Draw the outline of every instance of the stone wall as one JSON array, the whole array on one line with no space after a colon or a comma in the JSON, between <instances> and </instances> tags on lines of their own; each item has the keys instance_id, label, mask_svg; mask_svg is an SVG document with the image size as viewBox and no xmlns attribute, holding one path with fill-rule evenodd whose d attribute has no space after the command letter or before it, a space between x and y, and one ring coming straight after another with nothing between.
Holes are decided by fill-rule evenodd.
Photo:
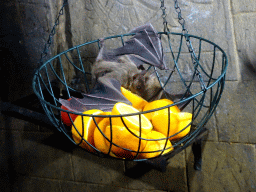
<instances>
[{"instance_id":1,"label":"stone wall","mask_svg":"<svg viewBox=\"0 0 256 192\"><path fill-rule=\"evenodd\" d=\"M186 21L186 27L189 33L209 40L217 44L227 53L229 61L227 80L250 80L254 79L255 63L255 47L254 43L255 35L255 26L254 22L255 16L255 5L250 1L231 1L227 0L223 1L202 1L192 0L179 2L182 12L182 14ZM101 1L97 0L95 1L70 1L68 6L65 7L64 14L60 18L60 23L57 28L52 47L48 58L71 47L96 39L113 35L128 33L134 27L150 22L159 31L163 30L162 20L161 16L162 12L159 8L160 4L159 0L143 1ZM35 69L38 65L38 61L42 50L54 23L57 14L62 4L61 0L30 0L26 1L9 1L3 4L3 11L6 15L4 20L5 24L1 32L5 46L2 46L9 50L10 54L16 54L11 50L22 50L25 57L19 60L20 65L5 68L17 74L13 76L22 78L19 67L23 65L22 70L30 77L23 80L26 85L31 78L31 69ZM168 25L171 32L181 32L181 27L178 22L173 1L165 1ZM97 46L87 46L81 53L82 59L83 57L89 66L97 55L98 51ZM75 75L73 70L64 64L64 70L68 74L68 79L72 79ZM12 84L10 89L16 89L16 93L26 89L20 90ZM69 57L76 62L78 58L74 55ZM209 49L204 47L203 52L207 53ZM9 37L13 43L6 42ZM164 47L165 52L169 52L168 48ZM110 42L109 47L114 46ZM17 55L13 59L21 57ZM16 81L12 79L8 81Z\"/></svg>"},{"instance_id":2,"label":"stone wall","mask_svg":"<svg viewBox=\"0 0 256 192\"><path fill-rule=\"evenodd\" d=\"M160 190L183 191L255 191L256 186L255 172L256 152L255 148L256 138L256 120L255 116L256 102L256 0L178 0L189 33L209 40L217 44L226 52L229 62L226 78L225 90L216 111L207 125L210 130L203 154L203 172L195 172L192 167L193 157L190 149L182 152L171 161L166 174L161 174L154 170L139 179L132 179L123 175L123 162L99 158L74 149L63 135L56 138L52 130L47 127L37 125L0 114L0 139L3 144L0 148L1 155L0 160L0 187L12 191L82 191L107 191L138 191L147 190L156 191ZM2 54L1 75L1 82L8 85L1 87L1 101L14 101L33 92L31 85L34 71L39 65L40 55L62 4L62 0L11 0L0 2L1 21L0 36L0 50ZM135 27L150 22L159 31L163 30L160 6L160 0L77 0L73 1L69 0L69 4L65 8L55 35L53 44L48 55L49 58L67 49L85 42L112 35L123 34ZM173 1L165 0L168 25L172 32L180 32L181 28L178 22ZM98 46L89 46L81 51L82 58L88 66L92 64L98 52ZM63 65L69 82L77 75L67 64L66 60ZM205 56L210 55L211 47L204 47L202 52ZM79 61L76 54L67 56L73 61ZM170 57L170 51L164 46L165 54ZM117 46L110 40L107 46L112 47ZM189 57L188 52L183 51L184 58ZM186 64L186 59L180 59L182 63Z\"/></svg>"}]
</instances>

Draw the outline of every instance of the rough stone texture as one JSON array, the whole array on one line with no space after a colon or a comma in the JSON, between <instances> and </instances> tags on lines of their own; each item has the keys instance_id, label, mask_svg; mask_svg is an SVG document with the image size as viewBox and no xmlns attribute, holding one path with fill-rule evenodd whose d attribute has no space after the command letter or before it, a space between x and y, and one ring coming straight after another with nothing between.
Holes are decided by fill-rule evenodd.
<instances>
[{"instance_id":1,"label":"rough stone texture","mask_svg":"<svg viewBox=\"0 0 256 192\"><path fill-rule=\"evenodd\" d=\"M123 34L135 27L146 23L150 21L158 31L162 31L161 20L161 12L158 8L160 2L153 0L150 3L142 1L102 1L84 2L80 1L72 2L69 6L72 37L69 41L74 45L77 45L85 42L112 35ZM230 71L236 71L236 64L234 56L234 51L233 35L231 27L231 16L229 13L229 1L199 1L185 2L181 1L180 4L184 18L186 18L186 26L190 33L200 37L203 37L212 41L226 51L230 63L229 68ZM181 28L177 20L177 16L173 8L174 4L166 1L167 13L167 19L168 19L171 31L181 32ZM96 57L98 52L97 48L97 44L91 44L82 48L82 57ZM174 51L178 49L180 39L179 36L172 36L172 42ZM109 48L114 48L119 44L107 40L105 45ZM227 73L227 79L233 80L237 80L237 73ZM212 50L212 47L203 42L202 51L207 51ZM164 52L170 52L170 50L167 46L166 38L163 37ZM186 47L184 44L182 51L188 52ZM218 32L219 36L217 37L213 35ZM71 14L75 9L77 14ZM197 42L193 42L196 48Z\"/></svg>"},{"instance_id":2,"label":"rough stone texture","mask_svg":"<svg viewBox=\"0 0 256 192\"><path fill-rule=\"evenodd\" d=\"M25 175L37 177L42 177L55 179L72 180L74 179L73 172L71 164L71 155L66 152L70 152L70 147L65 145L66 140L63 140L57 135L45 133L34 133L24 132L22 137L22 141L23 149L21 154L19 157L19 165L17 169L18 173Z\"/></svg>"},{"instance_id":3,"label":"rough stone texture","mask_svg":"<svg viewBox=\"0 0 256 192\"><path fill-rule=\"evenodd\" d=\"M57 134L47 127L37 126L25 121L1 115L0 122L0 139L2 144L0 148L0 188L6 191L117 191L123 192L136 191L216 191L255 191L255 161L256 126L255 115L256 72L255 59L255 19L256 6L254 2L249 0L192 0L188 1L180 0L179 2L189 33L212 41L221 47L227 54L229 62L225 89L216 112L205 126L211 130L204 146L202 172L194 171L193 166L193 156L190 148L171 159L166 173L162 173L156 170L152 170L138 178L131 178L123 174L124 165L122 161L99 158L74 147L64 134ZM1 88L1 101L13 101L32 92L31 83L34 68L38 67L37 62L63 0L11 0L0 2L1 21L0 40L0 52L4 53L2 59L0 81L8 85ZM85 42L112 35L128 33L132 28L150 21L159 32L163 30L160 6L160 2L156 0L147 1L101 0L90 1L78 0L69 2L60 21L61 25L57 27L53 45L48 58L62 51ZM86 71L90 71L90 67L99 51L98 42L78 48ZM177 20L177 14L174 9L173 1L165 1L168 25L172 32L181 32L181 27ZM179 67L186 80L190 78L193 71L187 51L187 46L183 44ZM213 47L203 43L201 60L205 70L209 73L212 64L211 60ZM180 93L185 90L176 74L167 87ZM67 61L62 57L66 74L69 82L74 76L81 79L81 74L73 72L67 65ZM173 65L170 55L170 51L165 37L163 37L163 46L166 53L168 64ZM106 47L115 48L121 45L121 38L114 40L105 41ZM171 41L174 54L177 55L179 37L172 36ZM78 66L80 61L75 49L68 57ZM216 72L213 77L219 76L221 52L217 52ZM200 92L200 84L196 81L191 88L194 94ZM192 39L194 50L198 53L198 40ZM197 118L198 122L207 111L204 108ZM209 92L204 101L209 104ZM167 79L162 75L169 72L162 72L160 77ZM185 110L192 110L190 106ZM58 68L57 62L53 64Z\"/></svg>"},{"instance_id":4,"label":"rough stone texture","mask_svg":"<svg viewBox=\"0 0 256 192\"><path fill-rule=\"evenodd\" d=\"M10 189L13 184L14 184L16 176L16 170L19 165L19 161L18 160L20 156L22 153L22 145L21 136L19 132L10 130L0 130L0 138L1 142L0 149L1 156L0 157L0 171L1 169L0 176L0 187L3 189Z\"/></svg>"},{"instance_id":5,"label":"rough stone texture","mask_svg":"<svg viewBox=\"0 0 256 192\"><path fill-rule=\"evenodd\" d=\"M74 44L79 44L88 41L111 35L114 35L122 33L126 33L130 30L135 27L143 24L146 22L150 22L159 25L155 27L159 30L163 28L162 25L161 11L159 8L160 4L158 1L154 0L150 2L142 1L105 1L96 1L86 2L82 1L70 2L70 12L76 11L79 14L72 14L71 17L73 37ZM177 20L175 23L173 18L172 18L174 14L171 13L167 16L171 23L177 26L178 25ZM166 2L167 7L172 7L170 3ZM170 9L166 12L169 13ZM80 24L78 29L78 24Z\"/></svg>"},{"instance_id":6,"label":"rough stone texture","mask_svg":"<svg viewBox=\"0 0 256 192\"><path fill-rule=\"evenodd\" d=\"M111 185L112 184L107 185L103 185L87 183L75 182L61 182L61 188L63 192L75 192L80 191L93 192L98 191L115 192L143 192L140 190L135 190L122 188ZM151 192L161 192L156 190L155 190Z\"/></svg>"},{"instance_id":7,"label":"rough stone texture","mask_svg":"<svg viewBox=\"0 0 256 192\"><path fill-rule=\"evenodd\" d=\"M256 52L256 46L254 40L255 38L256 40L256 26L255 22L256 18L256 14L255 12L253 13L246 13L234 15L234 26L236 38L236 44L239 57L240 61L240 71L242 80L255 80L256 78L256 56L255 58Z\"/></svg>"},{"instance_id":8,"label":"rough stone texture","mask_svg":"<svg viewBox=\"0 0 256 192\"><path fill-rule=\"evenodd\" d=\"M151 0L150 2L138 1L98 1L88 2L78 1L70 3L70 10L71 14L75 9L77 14L72 14L71 18L73 37L74 45L89 40L97 39L101 37L123 33L126 33L133 28L150 21L155 27L159 31L163 29L161 16L162 12L159 8L160 2L156 0ZM230 30L224 31L225 25L230 28L229 21L228 12L226 12L229 6L226 7L228 1L223 2L219 1L209 1L193 2L181 1L180 4L184 18L186 15L187 27L192 34L198 34L198 36L203 36L208 39L214 40L215 38L218 42L216 44L221 43L221 48L225 44L225 50L227 47L227 42L220 38L225 38L226 33L232 32ZM177 15L174 9L174 2L165 2L167 15L167 19L172 30L176 31L180 31L180 25L177 21ZM219 29L224 35L219 38L213 37L213 32L212 34L207 31L211 31ZM81 23L83 24L78 29L77 25ZM221 19L224 23L218 23ZM225 20L219 18L226 17ZM88 30L87 26L91 26ZM210 34L213 38L210 38Z\"/></svg>"},{"instance_id":9,"label":"rough stone texture","mask_svg":"<svg viewBox=\"0 0 256 192\"><path fill-rule=\"evenodd\" d=\"M5 57L3 57L3 65L1 69L6 72L1 75L1 81L5 81L8 85L3 92L7 94L6 99L13 101L23 96L34 93L33 92L31 84L35 69L39 66L39 61L46 42L53 25L52 21L55 20L56 14L56 0L27 0L25 1L17 1L13 2L9 1L1 4L1 11L4 16L1 23L1 51L5 51ZM57 42L55 37L53 42L45 59L49 58L56 52L51 50ZM71 75L71 70L68 71ZM58 45L54 47L57 49Z\"/></svg>"},{"instance_id":10,"label":"rough stone texture","mask_svg":"<svg viewBox=\"0 0 256 192\"><path fill-rule=\"evenodd\" d=\"M123 162L121 161L103 158L101 158L86 152L84 150L78 149L73 151L72 160L72 164L74 171L74 180L77 181L91 183L103 184L110 185L118 187L127 187L127 184L125 179L123 175Z\"/></svg>"},{"instance_id":11,"label":"rough stone texture","mask_svg":"<svg viewBox=\"0 0 256 192\"><path fill-rule=\"evenodd\" d=\"M256 187L256 171L255 162L256 156L255 145L232 143L205 142L203 149L203 158L202 171L195 171L193 167L193 155L190 148L186 149L186 154L188 162L188 176L189 190L192 192L217 191L232 191L236 192L245 191L255 191Z\"/></svg>"},{"instance_id":12,"label":"rough stone texture","mask_svg":"<svg viewBox=\"0 0 256 192\"><path fill-rule=\"evenodd\" d=\"M66 36L70 36L71 32L69 28L70 26L70 13L67 5L63 10L64 13L65 11L65 16L64 14L60 17L59 18L59 24L57 28L57 34L56 32L55 43L58 45L55 49L56 53L60 53L67 50L72 47L72 43L68 37ZM74 77L75 75L75 71L74 66L70 65L69 61L73 62L73 58L70 52L65 53L69 59L70 60L66 59L63 54L63 57L61 57L61 62L58 57L58 59L56 59L56 65L63 65L61 70L59 66L57 69L58 74L61 76L63 69L63 71L65 78L65 82L66 81L68 85ZM57 1L57 10L59 10L63 7L61 1ZM64 88L64 86L60 82L60 86Z\"/></svg>"},{"instance_id":13,"label":"rough stone texture","mask_svg":"<svg viewBox=\"0 0 256 192\"><path fill-rule=\"evenodd\" d=\"M184 151L169 160L169 164L168 164L166 172L160 172L157 170L153 169L137 179L127 178L128 189L129 188L142 190L142 189L146 190L159 189L163 190L180 191L184 191L184 192L188 191L186 181L186 174L185 159L185 155Z\"/></svg>"},{"instance_id":14,"label":"rough stone texture","mask_svg":"<svg viewBox=\"0 0 256 192\"><path fill-rule=\"evenodd\" d=\"M12 191L23 192L35 192L33 191L43 192L47 191L48 192L54 192L61 191L61 188L59 180L47 179L43 178L29 177L23 176L19 176L12 187Z\"/></svg>"},{"instance_id":15,"label":"rough stone texture","mask_svg":"<svg viewBox=\"0 0 256 192\"><path fill-rule=\"evenodd\" d=\"M201 52L200 55L200 61L199 59L200 64L197 68L201 75L203 81L209 81L209 76L210 76L215 79L217 79L222 73L222 66L224 63L222 62L223 56L222 52L216 51L215 56L213 52ZM194 79L192 79L194 75L195 71L193 63L191 59L191 55L187 53L181 53L177 62L177 65L173 74L168 84L171 84L171 82L175 82L180 81L183 79L185 81L190 81L197 82L199 81L197 76L196 75ZM166 59L166 63L169 70L166 71L162 70L157 70L160 75L162 81L165 82L168 80L169 75L174 67L175 65L174 61L177 57L177 54L175 54L175 58L173 59L171 53L169 53L165 55ZM231 73L233 76L234 74ZM213 67L213 72L212 70ZM180 72L181 74L178 73Z\"/></svg>"},{"instance_id":16,"label":"rough stone texture","mask_svg":"<svg viewBox=\"0 0 256 192\"><path fill-rule=\"evenodd\" d=\"M237 0L231 0L232 9L232 13L235 14L243 13L254 12L256 11L256 7L255 2L254 4L252 0L245 0L241 1Z\"/></svg>"},{"instance_id":17,"label":"rough stone texture","mask_svg":"<svg viewBox=\"0 0 256 192\"><path fill-rule=\"evenodd\" d=\"M1 117L4 117L3 124L0 124L4 126L0 128L11 130L24 131L39 131L39 126L34 124L27 121L22 120L15 118L3 116Z\"/></svg>"},{"instance_id":18,"label":"rough stone texture","mask_svg":"<svg viewBox=\"0 0 256 192\"><path fill-rule=\"evenodd\" d=\"M156 189L164 190L183 191L187 191L186 182L185 154L184 152L181 153L173 158L169 160L169 164L166 172L162 173L156 170L152 170L148 172L140 177L135 179L128 177L124 175L124 165L122 161L100 158L85 152L81 150L74 150L73 152L72 161L74 169L74 173L75 181L90 183L103 184L107 186L112 186L112 188L126 188L136 190L158 190ZM134 172L133 177L140 173ZM82 185L81 186L85 187L87 186Z\"/></svg>"},{"instance_id":19,"label":"rough stone texture","mask_svg":"<svg viewBox=\"0 0 256 192\"><path fill-rule=\"evenodd\" d=\"M242 82L226 82L225 90L223 94L222 99L216 111L218 130L219 141L235 142L250 143L256 143L256 129L255 131L256 123L255 113L256 107L256 103L254 95L256 90L256 81L246 81Z\"/></svg>"},{"instance_id":20,"label":"rough stone texture","mask_svg":"<svg viewBox=\"0 0 256 192\"><path fill-rule=\"evenodd\" d=\"M57 128L53 127L39 126L39 131L44 132L48 132L53 133L57 130L55 129Z\"/></svg>"},{"instance_id":21,"label":"rough stone texture","mask_svg":"<svg viewBox=\"0 0 256 192\"><path fill-rule=\"evenodd\" d=\"M229 61L229 65L228 70L235 73L227 73L227 79L232 80L237 80L236 70L237 72L237 63L235 55L235 49L233 41L234 35L232 29L232 15L230 14L230 10L229 1L225 0L226 1L202 1L188 2L186 1L185 5L182 9L183 14L185 19L188 26L189 33L193 34L197 36L202 37L211 41L215 43L221 47L226 53ZM201 50L209 51L209 48L207 46ZM217 33L219 35L213 35Z\"/></svg>"}]
</instances>

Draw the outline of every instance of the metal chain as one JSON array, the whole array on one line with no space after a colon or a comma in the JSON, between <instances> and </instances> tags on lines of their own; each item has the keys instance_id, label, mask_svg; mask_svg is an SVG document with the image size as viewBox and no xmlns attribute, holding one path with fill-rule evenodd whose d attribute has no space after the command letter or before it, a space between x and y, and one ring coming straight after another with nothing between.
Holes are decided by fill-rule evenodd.
<instances>
[{"instance_id":1,"label":"metal chain","mask_svg":"<svg viewBox=\"0 0 256 192\"><path fill-rule=\"evenodd\" d=\"M174 0L175 5L174 6L175 10L178 14L178 21L182 27L182 30L183 34L188 33L188 32L185 28L185 20L182 16L180 6L179 8L178 0ZM161 4L160 9L161 9L163 13L162 15L164 27L164 32L170 32L170 31L167 25L168 24L166 19L167 15L166 12L166 8L164 4L164 0L160 0Z\"/></svg>"},{"instance_id":2,"label":"metal chain","mask_svg":"<svg viewBox=\"0 0 256 192\"><path fill-rule=\"evenodd\" d=\"M180 6L179 8L178 0L174 0L175 5L174 6L175 10L178 14L178 21L182 27L182 30L183 34L187 34L188 32L186 28L185 27L185 20L182 16Z\"/></svg>"},{"instance_id":3,"label":"metal chain","mask_svg":"<svg viewBox=\"0 0 256 192\"><path fill-rule=\"evenodd\" d=\"M45 44L43 52L41 53L41 57L39 62L40 66L44 63L43 62L44 58L48 55L49 49L52 44L53 40L53 37L56 33L56 28L59 24L59 19L62 14L63 16L64 10L63 12L64 7L68 4L68 0L63 0L63 4L55 21L55 23L49 35L48 39Z\"/></svg>"},{"instance_id":4,"label":"metal chain","mask_svg":"<svg viewBox=\"0 0 256 192\"><path fill-rule=\"evenodd\" d=\"M164 32L170 32L169 27L168 29L168 24L166 18L167 15L165 9L166 11L166 7L164 5L164 0L160 0L161 4L160 9L162 10L163 14L162 15L164 28Z\"/></svg>"},{"instance_id":5,"label":"metal chain","mask_svg":"<svg viewBox=\"0 0 256 192\"><path fill-rule=\"evenodd\" d=\"M198 77L201 87L202 90L206 91L206 87L204 82L203 81L201 74L198 70L197 67L197 58L191 43L190 39L188 35L188 31L185 27L185 20L182 16L180 6L179 8L178 0L174 0L174 6L176 13L177 11L178 17L178 21L179 23L182 27L182 33L186 40L186 44L188 48L189 53L191 54L191 58L196 71L196 76ZM164 5L164 0L160 0L161 4L160 10L161 9L163 13L162 15L164 27L164 32L170 32L170 31L167 25L168 24L166 18L167 15L165 9L166 11L166 7Z\"/></svg>"}]
</instances>

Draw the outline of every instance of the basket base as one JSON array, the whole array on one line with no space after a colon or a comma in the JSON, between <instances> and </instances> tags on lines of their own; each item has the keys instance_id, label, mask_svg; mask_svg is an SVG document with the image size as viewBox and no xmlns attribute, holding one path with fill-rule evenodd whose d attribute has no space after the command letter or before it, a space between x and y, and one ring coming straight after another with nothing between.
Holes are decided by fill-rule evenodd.
<instances>
[{"instance_id":1,"label":"basket base","mask_svg":"<svg viewBox=\"0 0 256 192\"><path fill-rule=\"evenodd\" d=\"M203 144L202 140L207 138L208 136L208 129L206 128L202 128L202 129L198 134L196 138L189 143L184 146L176 148L174 151L167 156L162 156L151 160L141 161L136 162L124 161L124 171L125 175L130 177L133 178L138 178L142 176L146 173L153 169L155 169L161 172L165 172L167 168L168 163L168 159L169 159L188 147L188 146L192 145L192 150L194 157L194 169L198 171L201 171L202 161L202 154Z\"/></svg>"},{"instance_id":2,"label":"basket base","mask_svg":"<svg viewBox=\"0 0 256 192\"><path fill-rule=\"evenodd\" d=\"M194 169L200 171L201 171L202 161L202 139L200 139L196 141L192 144L192 149L194 157Z\"/></svg>"},{"instance_id":3,"label":"basket base","mask_svg":"<svg viewBox=\"0 0 256 192\"><path fill-rule=\"evenodd\" d=\"M208 134L208 129L203 127L200 131L195 138L185 145L178 147L169 154L154 159L150 159L145 161L136 161L132 166L128 165L132 161L124 161L124 172L128 177L136 178L140 177L152 169L155 169L162 172L165 172L168 164L168 159L169 159L188 147L188 146L192 145L192 151L194 155L194 169L200 171L202 163L202 151L203 147L202 140L203 138L207 138ZM17 101L13 103L3 102L1 106L2 106L2 112L7 115L10 116L36 123L37 124L46 125L51 127L53 126L46 116L46 115L42 114L40 108L36 107L37 108L28 108L28 106L32 106L35 101L38 105L38 101L35 94L32 95L28 96ZM29 103L26 101L30 101L30 105L27 104L25 109L23 103Z\"/></svg>"}]
</instances>

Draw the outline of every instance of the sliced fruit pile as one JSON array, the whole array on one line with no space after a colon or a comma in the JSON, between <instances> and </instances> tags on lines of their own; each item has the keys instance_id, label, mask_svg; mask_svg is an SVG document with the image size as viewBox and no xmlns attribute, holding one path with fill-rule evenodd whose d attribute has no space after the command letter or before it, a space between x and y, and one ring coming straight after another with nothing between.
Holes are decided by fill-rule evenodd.
<instances>
[{"instance_id":1,"label":"sliced fruit pile","mask_svg":"<svg viewBox=\"0 0 256 192\"><path fill-rule=\"evenodd\" d=\"M82 113L86 116L71 116L73 123L71 122L69 116L67 121L66 113L62 113L62 119L65 124L72 127L71 130L74 141L80 146L92 152L95 151L91 146L93 146L103 153L108 154L114 157L132 159L138 154L137 158L152 158L169 152L173 150L171 141L179 139L185 136L190 132L192 117L192 113L181 112L177 106L174 106L167 108L150 112L146 112L173 104L172 100L162 99L151 102L148 102L139 96L121 87L121 92L132 104L132 106L121 102L115 104L111 112L106 112L96 109L89 110ZM100 117L102 115L106 115L110 117ZM99 115L99 117L92 117L94 115Z\"/></svg>"}]
</instances>

